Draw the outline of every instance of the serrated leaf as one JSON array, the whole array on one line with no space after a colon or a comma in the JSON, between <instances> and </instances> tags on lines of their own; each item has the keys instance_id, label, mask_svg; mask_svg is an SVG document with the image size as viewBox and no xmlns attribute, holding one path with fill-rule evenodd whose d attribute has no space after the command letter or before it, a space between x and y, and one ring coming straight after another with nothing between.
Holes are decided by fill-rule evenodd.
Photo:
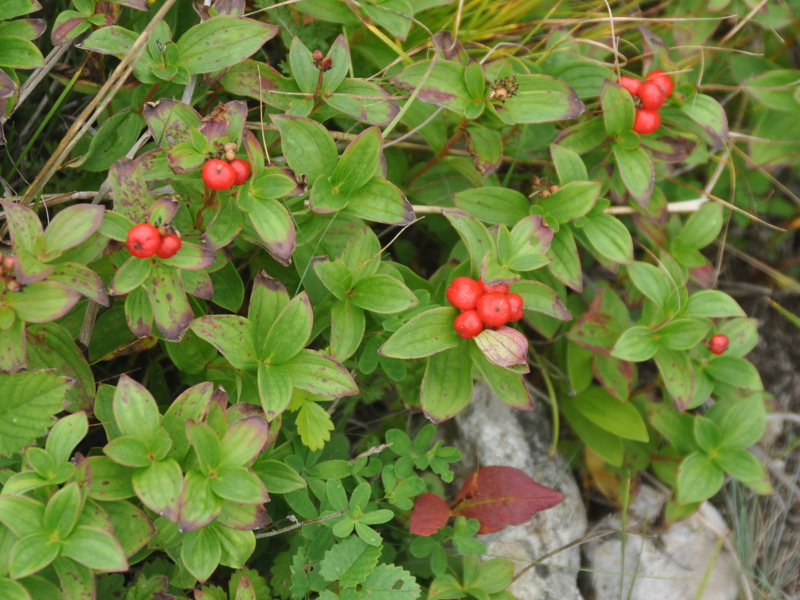
<instances>
[{"instance_id":1,"label":"serrated leaf","mask_svg":"<svg viewBox=\"0 0 800 600\"><path fill-rule=\"evenodd\" d=\"M329 414L316 402L312 400L304 401L297 414L296 421L297 430L301 437L303 444L313 451L323 448L326 442L330 440L330 432L335 428Z\"/></svg>"},{"instance_id":2,"label":"serrated leaf","mask_svg":"<svg viewBox=\"0 0 800 600\"><path fill-rule=\"evenodd\" d=\"M363 582L374 570L381 552L381 548L369 545L357 537L351 537L335 545L326 552L324 557L320 563L320 574L328 581L335 582L344 587L354 587Z\"/></svg>"},{"instance_id":3,"label":"serrated leaf","mask_svg":"<svg viewBox=\"0 0 800 600\"><path fill-rule=\"evenodd\" d=\"M39 371L27 371L23 372L3 374L0 378L0 455L11 455L46 433L53 421L53 416L62 410L72 383L65 378L51 372Z\"/></svg>"}]
</instances>

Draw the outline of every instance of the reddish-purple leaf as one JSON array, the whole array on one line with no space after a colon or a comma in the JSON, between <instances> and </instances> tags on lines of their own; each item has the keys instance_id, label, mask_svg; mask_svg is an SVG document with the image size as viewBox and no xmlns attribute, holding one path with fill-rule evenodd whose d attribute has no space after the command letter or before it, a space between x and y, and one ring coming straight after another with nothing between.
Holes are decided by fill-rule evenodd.
<instances>
[{"instance_id":1,"label":"reddish-purple leaf","mask_svg":"<svg viewBox=\"0 0 800 600\"><path fill-rule=\"evenodd\" d=\"M450 508L446 501L440 497L432 493L425 493L418 497L413 508L409 526L410 533L423 536L429 536L434 534L445 526L451 514Z\"/></svg>"},{"instance_id":2,"label":"reddish-purple leaf","mask_svg":"<svg viewBox=\"0 0 800 600\"><path fill-rule=\"evenodd\" d=\"M510 525L517 525L525 523L536 513L556 505L565 498L559 492L538 484L523 472L513 467L499 466L490 466L479 469L467 478L454 502L452 513L455 516L461 515L479 520L481 526L478 534L485 534L497 532Z\"/></svg>"}]
</instances>

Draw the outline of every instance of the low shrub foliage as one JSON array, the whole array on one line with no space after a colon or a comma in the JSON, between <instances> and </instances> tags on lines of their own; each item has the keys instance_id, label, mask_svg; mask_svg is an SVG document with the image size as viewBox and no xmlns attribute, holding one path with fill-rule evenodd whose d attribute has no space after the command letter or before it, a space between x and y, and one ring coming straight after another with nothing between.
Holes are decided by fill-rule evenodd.
<instances>
[{"instance_id":1,"label":"low shrub foliage","mask_svg":"<svg viewBox=\"0 0 800 600\"><path fill-rule=\"evenodd\" d=\"M5 175L23 195L5 194L0 289L0 597L12 600L191 597L198 599L508 599L514 564L502 558L480 561L486 547L475 534L497 532L561 501L562 496L508 466L485 466L463 476L460 491L450 487L461 454L409 413L440 423L466 409L478 379L515 410L533 409L532 383L553 409L556 445L571 452L612 500L648 469L673 491L666 518L688 515L732 477L762 495L772 490L764 468L748 450L765 431L766 411L762 380L746 356L757 343L756 321L715 284L714 246L732 218L745 223L751 208L742 189L765 190L770 171L738 168L745 160L773 170L798 159L762 140L784 140L798 101L796 74L777 60L714 50L717 9L694 1L663 8L668 19L702 7L712 18L687 27L618 22L612 41L605 9L584 23L576 2L551 9L540 2L507 2L505 17L474 1L456 9L442 0L397 0L365 3L132 0L50 2L45 22L38 0L5 0L0 7L0 108L13 166ZM34 74L44 74L62 95L31 139L21 139L37 90ZM786 28L792 15L777 4L754 16L743 31ZM68 96L86 104L60 143L51 121ZM494 43L515 22L533 24L548 17L577 27L532 28L513 44ZM735 139L718 88L740 92ZM48 49L63 50L73 70L53 69ZM749 13L749 4L736 0L726 9Z\"/></svg>"}]
</instances>

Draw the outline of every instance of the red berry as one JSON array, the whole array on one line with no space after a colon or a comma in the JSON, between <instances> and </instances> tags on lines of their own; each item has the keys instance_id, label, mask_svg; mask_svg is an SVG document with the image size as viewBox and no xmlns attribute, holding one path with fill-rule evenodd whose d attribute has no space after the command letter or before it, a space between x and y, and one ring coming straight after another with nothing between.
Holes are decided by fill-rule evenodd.
<instances>
[{"instance_id":1,"label":"red berry","mask_svg":"<svg viewBox=\"0 0 800 600\"><path fill-rule=\"evenodd\" d=\"M235 185L242 185L251 176L251 165L247 160L236 158L229 162L230 166L235 170Z\"/></svg>"},{"instance_id":2,"label":"red berry","mask_svg":"<svg viewBox=\"0 0 800 600\"><path fill-rule=\"evenodd\" d=\"M456 308L460 310L466 310L475 309L478 298L483 294L483 286L475 280L468 277L457 277L451 283L445 292L447 300Z\"/></svg>"},{"instance_id":3,"label":"red berry","mask_svg":"<svg viewBox=\"0 0 800 600\"><path fill-rule=\"evenodd\" d=\"M157 228L151 224L147 223L134 225L129 231L127 237L126 244L131 254L140 258L148 258L156 254L160 247L161 243L161 236Z\"/></svg>"},{"instance_id":4,"label":"red berry","mask_svg":"<svg viewBox=\"0 0 800 600\"><path fill-rule=\"evenodd\" d=\"M645 82L641 87L639 91L639 95L642 105L645 109L656 110L662 107L665 101L665 95L662 89L656 81L649 80Z\"/></svg>"},{"instance_id":5,"label":"red berry","mask_svg":"<svg viewBox=\"0 0 800 600\"><path fill-rule=\"evenodd\" d=\"M471 339L480 333L483 329L484 325L475 308L461 313L454 319L453 325L458 335L464 339Z\"/></svg>"},{"instance_id":6,"label":"red berry","mask_svg":"<svg viewBox=\"0 0 800 600\"><path fill-rule=\"evenodd\" d=\"M491 292L483 295L479 298L476 308L478 315L486 326L493 327L499 327L505 324L509 320L510 312L510 305L506 293L498 292Z\"/></svg>"},{"instance_id":7,"label":"red berry","mask_svg":"<svg viewBox=\"0 0 800 600\"><path fill-rule=\"evenodd\" d=\"M510 311L509 321L518 321L523 317L524 313L523 307L524 301L520 295L516 293L508 293L507 298L509 303Z\"/></svg>"},{"instance_id":8,"label":"red berry","mask_svg":"<svg viewBox=\"0 0 800 600\"><path fill-rule=\"evenodd\" d=\"M638 79L631 77L625 76L621 76L618 82L620 86L627 90L630 94L634 96L638 96L639 91L643 83Z\"/></svg>"},{"instance_id":9,"label":"red berry","mask_svg":"<svg viewBox=\"0 0 800 600\"><path fill-rule=\"evenodd\" d=\"M484 293L501 293L505 294L509 292L509 286L506 284L488 284L484 283L482 279L477 280L482 286Z\"/></svg>"},{"instance_id":10,"label":"red berry","mask_svg":"<svg viewBox=\"0 0 800 600\"><path fill-rule=\"evenodd\" d=\"M218 191L228 190L233 186L236 179L236 172L230 164L220 159L211 159L204 164L202 171L202 178L206 186L210 189Z\"/></svg>"},{"instance_id":11,"label":"red berry","mask_svg":"<svg viewBox=\"0 0 800 600\"><path fill-rule=\"evenodd\" d=\"M182 245L182 241L178 235L173 233L167 235L162 238L160 247L157 252L157 257L164 259L172 258L180 249Z\"/></svg>"},{"instance_id":12,"label":"red berry","mask_svg":"<svg viewBox=\"0 0 800 600\"><path fill-rule=\"evenodd\" d=\"M645 79L647 81L653 81L661 88L664 93L665 97L669 97L672 93L674 89L674 83L671 77L661 69L656 69L647 75Z\"/></svg>"},{"instance_id":13,"label":"red berry","mask_svg":"<svg viewBox=\"0 0 800 600\"><path fill-rule=\"evenodd\" d=\"M724 353L728 348L729 344L729 338L724 334L715 334L709 339L708 345L710 352L716 355L720 355Z\"/></svg>"},{"instance_id":14,"label":"red berry","mask_svg":"<svg viewBox=\"0 0 800 600\"><path fill-rule=\"evenodd\" d=\"M640 134L649 134L654 132L659 128L661 120L660 115L657 110L641 109L637 108L633 129L636 132Z\"/></svg>"}]
</instances>

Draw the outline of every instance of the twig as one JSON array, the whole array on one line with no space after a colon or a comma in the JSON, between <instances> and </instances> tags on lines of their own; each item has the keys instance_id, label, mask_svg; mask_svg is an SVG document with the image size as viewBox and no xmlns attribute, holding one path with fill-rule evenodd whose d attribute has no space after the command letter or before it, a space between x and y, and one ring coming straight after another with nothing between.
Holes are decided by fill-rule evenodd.
<instances>
[{"instance_id":1,"label":"twig","mask_svg":"<svg viewBox=\"0 0 800 600\"><path fill-rule=\"evenodd\" d=\"M256 534L254 538L259 539L277 536L282 534L307 525L316 523L340 516L345 513L347 509L344 509L332 514L327 515L314 519L303 522L296 523L290 526L277 530Z\"/></svg>"}]
</instances>

